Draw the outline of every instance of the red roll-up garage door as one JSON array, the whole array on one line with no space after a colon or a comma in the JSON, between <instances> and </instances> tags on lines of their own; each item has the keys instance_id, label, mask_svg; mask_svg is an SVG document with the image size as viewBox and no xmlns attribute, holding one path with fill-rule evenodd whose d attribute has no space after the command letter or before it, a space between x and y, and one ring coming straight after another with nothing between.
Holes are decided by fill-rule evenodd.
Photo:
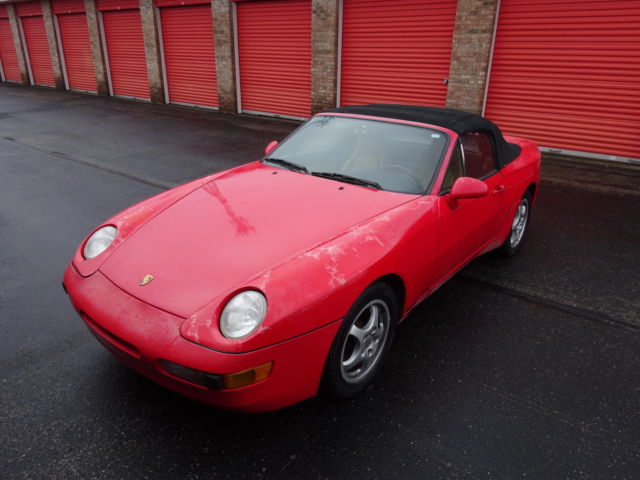
<instances>
[{"instance_id":1,"label":"red roll-up garage door","mask_svg":"<svg viewBox=\"0 0 640 480\"><path fill-rule=\"evenodd\" d=\"M311 0L270 0L268 1L244 1L236 3L240 89L242 110L247 112L266 113L297 117L308 117L311 113Z\"/></svg>"},{"instance_id":2,"label":"red roll-up garage door","mask_svg":"<svg viewBox=\"0 0 640 480\"><path fill-rule=\"evenodd\" d=\"M101 12L105 38L112 92L116 95L145 99L149 99L150 95L141 19L137 0L98 0L98 7Z\"/></svg>"},{"instance_id":3,"label":"red roll-up garage door","mask_svg":"<svg viewBox=\"0 0 640 480\"><path fill-rule=\"evenodd\" d=\"M0 4L0 61L2 66L3 78L6 81L21 82L22 78L20 72L17 56L8 18L6 7Z\"/></svg>"},{"instance_id":4,"label":"red roll-up garage door","mask_svg":"<svg viewBox=\"0 0 640 480\"><path fill-rule=\"evenodd\" d=\"M608 155L611 159L640 158L640 26L640 4L637 0L590 2L579 0L502 0L486 106L486 116L495 121L509 134L533 139L542 146L571 151Z\"/></svg>"},{"instance_id":5,"label":"red roll-up garage door","mask_svg":"<svg viewBox=\"0 0 640 480\"><path fill-rule=\"evenodd\" d=\"M84 4L84 0L53 0L52 5L53 12L56 16L58 26L67 82L70 89L85 91L96 92L97 88L91 50Z\"/></svg>"},{"instance_id":6,"label":"red roll-up garage door","mask_svg":"<svg viewBox=\"0 0 640 480\"><path fill-rule=\"evenodd\" d=\"M41 9L40 2L15 3L16 14L20 17L20 21L24 36L29 64L32 77L33 83L37 85L50 86L55 86L55 82L48 42Z\"/></svg>"},{"instance_id":7,"label":"red roll-up garage door","mask_svg":"<svg viewBox=\"0 0 640 480\"><path fill-rule=\"evenodd\" d=\"M156 3L160 10L164 62L169 102L214 107L218 107L218 100L212 14L211 3L201 0L158 0Z\"/></svg>"},{"instance_id":8,"label":"red roll-up garage door","mask_svg":"<svg viewBox=\"0 0 640 480\"><path fill-rule=\"evenodd\" d=\"M453 0L344 0L342 34L340 98L340 105L379 103L393 103L444 106L447 95L446 79L449 75L450 61L457 2Z\"/></svg>"}]
</instances>

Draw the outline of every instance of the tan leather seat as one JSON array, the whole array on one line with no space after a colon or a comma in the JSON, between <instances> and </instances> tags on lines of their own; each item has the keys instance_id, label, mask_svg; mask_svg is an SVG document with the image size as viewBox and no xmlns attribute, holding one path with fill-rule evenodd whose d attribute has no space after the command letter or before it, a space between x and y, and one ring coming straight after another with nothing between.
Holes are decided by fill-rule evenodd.
<instances>
[{"instance_id":1,"label":"tan leather seat","mask_svg":"<svg viewBox=\"0 0 640 480\"><path fill-rule=\"evenodd\" d=\"M379 142L369 137L360 137L356 146L356 147L345 164L344 168L344 172L375 172L381 170L384 164L384 158L381 151Z\"/></svg>"}]
</instances>

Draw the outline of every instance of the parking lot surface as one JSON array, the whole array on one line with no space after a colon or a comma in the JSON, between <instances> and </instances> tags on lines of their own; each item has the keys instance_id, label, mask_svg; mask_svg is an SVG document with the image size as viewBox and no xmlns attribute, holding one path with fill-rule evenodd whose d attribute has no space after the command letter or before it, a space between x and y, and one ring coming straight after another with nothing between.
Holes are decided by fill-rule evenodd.
<instances>
[{"instance_id":1,"label":"parking lot surface","mask_svg":"<svg viewBox=\"0 0 640 480\"><path fill-rule=\"evenodd\" d=\"M524 246L517 257L507 260L490 253L470 264L411 314L398 330L390 361L379 381L357 398L339 404L319 397L268 415L237 415L196 404L158 386L121 365L92 336L77 317L60 285L62 273L79 241L101 221L129 205L185 181L257 159L268 141L285 137L297 124L292 121L220 114L177 107L165 107L34 88L0 85L0 444L0 478L164 479L231 478L377 479L438 478L638 478L640 464L640 172L631 168L545 161L540 196Z\"/></svg>"}]
</instances>

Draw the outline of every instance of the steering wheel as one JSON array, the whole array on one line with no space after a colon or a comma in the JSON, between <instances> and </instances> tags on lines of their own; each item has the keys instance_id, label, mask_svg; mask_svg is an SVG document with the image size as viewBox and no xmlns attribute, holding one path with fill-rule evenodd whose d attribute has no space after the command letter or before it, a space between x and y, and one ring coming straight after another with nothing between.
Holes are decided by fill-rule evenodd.
<instances>
[{"instance_id":1,"label":"steering wheel","mask_svg":"<svg viewBox=\"0 0 640 480\"><path fill-rule=\"evenodd\" d=\"M419 178L418 178L414 172L405 166L400 164L389 164L382 169L383 172L387 170L396 170L400 171L410 178L415 184L416 190L421 191L424 189Z\"/></svg>"}]
</instances>

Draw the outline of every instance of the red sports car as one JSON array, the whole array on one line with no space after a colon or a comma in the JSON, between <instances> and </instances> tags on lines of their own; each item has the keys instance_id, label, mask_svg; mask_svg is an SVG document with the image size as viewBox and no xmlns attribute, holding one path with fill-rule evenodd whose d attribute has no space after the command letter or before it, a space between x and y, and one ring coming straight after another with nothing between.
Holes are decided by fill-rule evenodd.
<instances>
[{"instance_id":1,"label":"red sports car","mask_svg":"<svg viewBox=\"0 0 640 480\"><path fill-rule=\"evenodd\" d=\"M269 143L261 160L188 183L137 204L101 224L79 247L64 275L64 285L76 310L99 341L124 363L158 383L194 399L224 408L254 412L281 408L315 395L321 389L337 397L350 397L365 389L379 372L391 347L395 327L411 310L472 259L495 248L511 256L519 250L538 191L540 166L539 150L531 140L504 137L493 123L476 115L448 109L393 105L341 107L312 117L281 143Z\"/></svg>"}]
</instances>

